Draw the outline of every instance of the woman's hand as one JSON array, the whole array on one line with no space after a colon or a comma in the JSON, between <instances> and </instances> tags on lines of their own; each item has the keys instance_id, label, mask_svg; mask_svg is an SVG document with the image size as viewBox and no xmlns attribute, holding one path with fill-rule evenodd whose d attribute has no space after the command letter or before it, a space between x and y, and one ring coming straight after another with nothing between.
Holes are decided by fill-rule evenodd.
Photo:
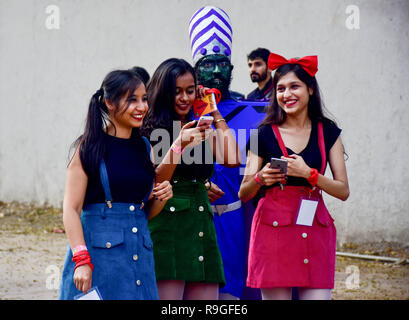
<instances>
[{"instance_id":1,"label":"woman's hand","mask_svg":"<svg viewBox=\"0 0 409 320\"><path fill-rule=\"evenodd\" d=\"M287 160L287 175L291 176L300 177L308 179L310 177L311 173L311 169L305 162L301 156L294 154L293 154L288 157L286 157L282 156L281 159Z\"/></svg>"},{"instance_id":2,"label":"woman's hand","mask_svg":"<svg viewBox=\"0 0 409 320\"><path fill-rule=\"evenodd\" d=\"M192 128L196 121L191 121L186 124L182 127L181 131L176 141L175 141L177 145L181 146L182 149L185 149L187 147L193 147L199 145L203 141L209 138L210 134L212 131L210 124Z\"/></svg>"},{"instance_id":3,"label":"woman's hand","mask_svg":"<svg viewBox=\"0 0 409 320\"><path fill-rule=\"evenodd\" d=\"M210 202L213 202L221 198L225 194L215 183L211 182L206 182L206 184L205 185L208 191L208 197Z\"/></svg>"},{"instance_id":4,"label":"woman's hand","mask_svg":"<svg viewBox=\"0 0 409 320\"><path fill-rule=\"evenodd\" d=\"M92 271L91 267L87 264L77 267L75 270L73 278L74 279L74 283L78 290L83 292L85 293L91 288L92 280Z\"/></svg>"},{"instance_id":5,"label":"woman's hand","mask_svg":"<svg viewBox=\"0 0 409 320\"><path fill-rule=\"evenodd\" d=\"M197 85L196 88L196 98L199 99L203 99L205 97L206 93L206 91L210 88L205 87L202 85Z\"/></svg>"},{"instance_id":6,"label":"woman's hand","mask_svg":"<svg viewBox=\"0 0 409 320\"><path fill-rule=\"evenodd\" d=\"M155 199L156 200L165 201L165 202L172 198L173 196L173 190L172 185L168 182L170 181L166 180L160 183L156 183L156 184L153 190L153 196Z\"/></svg>"},{"instance_id":7,"label":"woman's hand","mask_svg":"<svg viewBox=\"0 0 409 320\"><path fill-rule=\"evenodd\" d=\"M286 179L286 175L282 173L281 173L280 169L270 168L270 163L267 163L257 174L260 182L262 185L269 186L274 184L285 180Z\"/></svg>"}]
</instances>

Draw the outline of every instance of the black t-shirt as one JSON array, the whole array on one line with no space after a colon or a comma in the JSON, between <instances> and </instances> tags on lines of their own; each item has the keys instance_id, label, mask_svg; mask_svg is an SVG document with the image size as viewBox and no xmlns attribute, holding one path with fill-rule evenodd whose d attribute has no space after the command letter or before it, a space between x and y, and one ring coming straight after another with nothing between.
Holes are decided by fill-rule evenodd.
<instances>
[{"instance_id":1,"label":"black t-shirt","mask_svg":"<svg viewBox=\"0 0 409 320\"><path fill-rule=\"evenodd\" d=\"M258 88L257 88L248 94L246 99L249 100L261 100L268 99L268 101L271 97L273 92L273 88L272 79L271 77L270 79L261 90Z\"/></svg>"},{"instance_id":2,"label":"black t-shirt","mask_svg":"<svg viewBox=\"0 0 409 320\"><path fill-rule=\"evenodd\" d=\"M254 132L253 135L257 135L257 143L249 141L248 140L246 148L264 159L262 167L264 167L267 162L270 162L271 157L280 158L283 154L276 138L271 125L264 125ZM310 137L307 146L298 155L302 157L307 165L320 171L321 167L321 155L318 142L318 127L317 122L312 122L312 127ZM332 122L325 121L323 124L323 129L326 154L327 161L329 158L329 152L342 131ZM303 178L289 176L286 185L301 186L310 186L307 180ZM289 155L296 153L287 147L287 151Z\"/></svg>"},{"instance_id":3,"label":"black t-shirt","mask_svg":"<svg viewBox=\"0 0 409 320\"><path fill-rule=\"evenodd\" d=\"M149 191L154 178L154 173L151 162L149 163L146 145L141 136L136 139L124 139L105 134L106 150L104 159L107 169L109 184L113 202L136 203L141 203L144 198ZM89 176L84 204L99 203L105 202L105 195L99 175Z\"/></svg>"}]
</instances>

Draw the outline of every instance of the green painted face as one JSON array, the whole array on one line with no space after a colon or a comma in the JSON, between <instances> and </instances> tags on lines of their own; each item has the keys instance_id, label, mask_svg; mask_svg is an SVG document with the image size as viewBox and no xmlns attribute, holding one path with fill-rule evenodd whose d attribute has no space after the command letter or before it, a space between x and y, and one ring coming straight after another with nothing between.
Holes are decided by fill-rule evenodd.
<instances>
[{"instance_id":1,"label":"green painted face","mask_svg":"<svg viewBox=\"0 0 409 320\"><path fill-rule=\"evenodd\" d=\"M205 57L198 61L196 67L196 71L198 83L206 87L211 88L216 88L221 91L222 94L228 90L231 80L231 75L233 67L227 57L223 55L214 54Z\"/></svg>"}]
</instances>

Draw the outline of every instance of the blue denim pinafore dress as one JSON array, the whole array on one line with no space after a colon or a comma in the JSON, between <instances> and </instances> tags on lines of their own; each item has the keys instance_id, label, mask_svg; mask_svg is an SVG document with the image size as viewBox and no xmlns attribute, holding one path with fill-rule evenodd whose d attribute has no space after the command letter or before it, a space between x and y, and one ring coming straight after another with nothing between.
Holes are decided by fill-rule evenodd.
<instances>
[{"instance_id":1,"label":"blue denim pinafore dress","mask_svg":"<svg viewBox=\"0 0 409 320\"><path fill-rule=\"evenodd\" d=\"M81 215L81 219L85 241L94 267L92 274L92 287L97 287L103 300L157 300L158 298L153 251L153 245L147 223L147 209L145 205L152 190L152 186L141 204L129 203L116 203L112 201L107 171L103 158L100 167L100 176L106 199L106 203L89 204L84 207ZM72 260L72 253L69 245L63 270L60 291L60 299L69 300L82 293L75 286L73 279L75 264ZM148 141L147 146L150 153L150 146Z\"/></svg>"}]
</instances>

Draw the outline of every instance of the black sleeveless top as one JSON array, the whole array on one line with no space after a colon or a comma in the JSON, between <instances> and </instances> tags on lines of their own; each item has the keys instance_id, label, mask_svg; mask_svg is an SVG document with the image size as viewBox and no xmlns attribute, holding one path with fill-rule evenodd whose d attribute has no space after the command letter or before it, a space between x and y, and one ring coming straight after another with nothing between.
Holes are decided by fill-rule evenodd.
<instances>
[{"instance_id":1,"label":"black sleeveless top","mask_svg":"<svg viewBox=\"0 0 409 320\"><path fill-rule=\"evenodd\" d=\"M124 139L105 134L106 149L104 160L106 165L111 192L113 202L136 203L141 203L145 196L150 190L154 177L154 171L150 162L145 142L140 135L135 139ZM105 196L99 175L88 176L88 183L84 202L84 206L88 204L105 202Z\"/></svg>"}]
</instances>

